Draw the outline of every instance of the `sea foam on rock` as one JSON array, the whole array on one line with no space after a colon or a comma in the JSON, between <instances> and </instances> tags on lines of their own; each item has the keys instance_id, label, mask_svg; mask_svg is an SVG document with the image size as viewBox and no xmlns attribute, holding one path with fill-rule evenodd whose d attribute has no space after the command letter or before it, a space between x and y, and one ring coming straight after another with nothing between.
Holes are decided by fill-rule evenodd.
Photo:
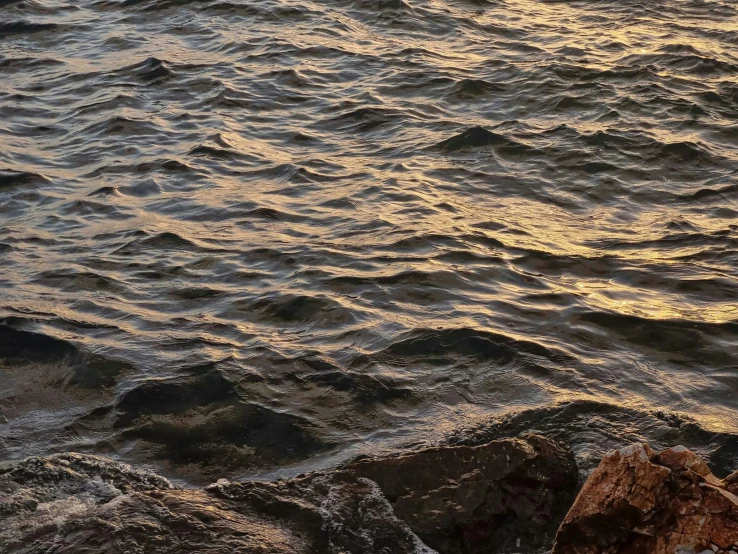
<instances>
[{"instance_id":1,"label":"sea foam on rock","mask_svg":"<svg viewBox=\"0 0 738 554\"><path fill-rule=\"evenodd\" d=\"M563 515L576 485L576 467L571 451L547 439L531 436L520 439L508 439L474 447L440 447L387 457L358 460L331 471L318 472L276 482L219 482L203 489L182 489L157 476L100 457L70 454L28 459L0 469L0 551L4 553L193 553L420 554L463 552L533 552L544 546Z\"/></svg>"}]
</instances>

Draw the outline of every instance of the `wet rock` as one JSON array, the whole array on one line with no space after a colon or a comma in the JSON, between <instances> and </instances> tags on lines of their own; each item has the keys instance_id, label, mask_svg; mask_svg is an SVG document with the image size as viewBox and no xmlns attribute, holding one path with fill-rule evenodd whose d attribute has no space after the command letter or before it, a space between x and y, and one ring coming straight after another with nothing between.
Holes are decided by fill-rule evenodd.
<instances>
[{"instance_id":1,"label":"wet rock","mask_svg":"<svg viewBox=\"0 0 738 554\"><path fill-rule=\"evenodd\" d=\"M291 480L272 483L253 482L213 485L207 489L211 494L234 504L241 510L247 507L271 521L280 521L284 527L288 527L308 544L296 552L340 554L402 554L406 553L425 554L434 554L408 527L393 514L392 508L374 482L343 472L313 474Z\"/></svg>"},{"instance_id":2,"label":"wet rock","mask_svg":"<svg viewBox=\"0 0 738 554\"><path fill-rule=\"evenodd\" d=\"M694 453L682 446L672 448L656 453L644 444L635 444L606 455L585 484L559 530L552 554L693 554L706 552L728 554L738 550L738 497L733 493L736 479L731 475L723 481L713 475L706 464Z\"/></svg>"},{"instance_id":3,"label":"wet rock","mask_svg":"<svg viewBox=\"0 0 738 554\"><path fill-rule=\"evenodd\" d=\"M533 552L549 545L551 534L564 514L576 484L576 468L571 451L547 439L533 436L510 439L475 447L439 447L387 457L357 460L334 470L317 472L282 481L233 483L223 480L202 489L180 489L161 477L100 457L72 454L29 459L0 469L0 552L9 554L114 553L186 553L431 554L437 551L443 554L487 552Z\"/></svg>"},{"instance_id":4,"label":"wet rock","mask_svg":"<svg viewBox=\"0 0 738 554\"><path fill-rule=\"evenodd\" d=\"M0 471L0 551L9 554L96 553L181 553L340 554L432 554L408 528L392 514L392 509L375 484L345 472L318 474L276 483L219 483L204 489L178 489L162 478L101 458L71 454L43 458L32 458Z\"/></svg>"},{"instance_id":5,"label":"wet rock","mask_svg":"<svg viewBox=\"0 0 738 554\"><path fill-rule=\"evenodd\" d=\"M550 545L557 528L574 498L577 480L577 470L573 454L569 449L546 438L531 435L524 438L495 441L482 446L439 447L391 457L356 461L345 468L377 483L394 508L395 515L404 521L426 544L445 554L465 553L534 552Z\"/></svg>"}]
</instances>

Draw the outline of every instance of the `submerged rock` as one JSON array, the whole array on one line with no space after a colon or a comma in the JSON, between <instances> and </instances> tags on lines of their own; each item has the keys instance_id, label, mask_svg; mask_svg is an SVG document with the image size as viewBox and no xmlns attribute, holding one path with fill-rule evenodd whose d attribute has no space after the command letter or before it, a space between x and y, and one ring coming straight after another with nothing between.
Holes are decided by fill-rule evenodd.
<instances>
[{"instance_id":1,"label":"submerged rock","mask_svg":"<svg viewBox=\"0 0 738 554\"><path fill-rule=\"evenodd\" d=\"M636 444L607 454L585 484L558 532L552 554L680 554L713 553L732 554L738 551L738 496L734 495L736 479L731 475L723 481L714 476L706 464L694 453L682 446L672 448L656 453L644 444Z\"/></svg>"},{"instance_id":2,"label":"submerged rock","mask_svg":"<svg viewBox=\"0 0 738 554\"><path fill-rule=\"evenodd\" d=\"M416 533L441 553L472 552L530 552L542 545L565 511L565 499L572 494L577 478L572 452L545 438L531 437L498 441L475 447L442 447L382 458L359 460L332 471L318 472L276 482L219 482L203 489L181 489L162 478L100 457L72 454L28 459L0 470L0 551L4 553L194 553L417 554L434 552Z\"/></svg>"}]
</instances>

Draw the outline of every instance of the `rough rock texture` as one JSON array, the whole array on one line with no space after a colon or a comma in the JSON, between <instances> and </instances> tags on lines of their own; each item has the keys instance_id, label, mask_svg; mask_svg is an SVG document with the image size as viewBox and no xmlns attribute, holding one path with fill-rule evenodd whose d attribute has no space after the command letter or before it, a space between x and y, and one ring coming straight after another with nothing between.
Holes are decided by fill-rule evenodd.
<instances>
[{"instance_id":1,"label":"rough rock texture","mask_svg":"<svg viewBox=\"0 0 738 554\"><path fill-rule=\"evenodd\" d=\"M466 554L504 552L534 552L549 546L574 497L577 480L577 469L573 454L569 449L546 438L531 435L521 439L506 439L475 447L440 447L393 457L357 461L345 467L357 475L376 482L392 505L396 515L430 546L445 554L462 553Z\"/></svg>"},{"instance_id":2,"label":"rough rock texture","mask_svg":"<svg viewBox=\"0 0 738 554\"><path fill-rule=\"evenodd\" d=\"M250 553L380 554L431 553L403 523L393 516L391 508L374 483L344 473L316 474L292 481L276 483L215 484L205 489L184 490L175 488L163 479L102 458L67 454L43 458L31 458L0 472L0 552L31 554L135 553L139 554Z\"/></svg>"},{"instance_id":3,"label":"rough rock texture","mask_svg":"<svg viewBox=\"0 0 738 554\"><path fill-rule=\"evenodd\" d=\"M585 484L559 530L552 554L690 554L707 552L738 553L738 502L735 473L723 481L712 475L705 463L691 451L681 446L667 449L657 454L646 445L636 444L607 454Z\"/></svg>"},{"instance_id":4,"label":"rough rock texture","mask_svg":"<svg viewBox=\"0 0 738 554\"><path fill-rule=\"evenodd\" d=\"M496 441L483 446L434 448L391 457L359 460L332 471L318 472L283 481L231 483L223 480L202 489L179 489L160 477L103 458L73 454L28 459L0 470L0 552L7 554L117 553L156 554L193 553L418 554L435 552L421 541L411 528L443 553L508 552L532 552L550 544L550 536L564 514L576 483L576 468L571 451L544 438L531 436L524 439Z\"/></svg>"}]
</instances>

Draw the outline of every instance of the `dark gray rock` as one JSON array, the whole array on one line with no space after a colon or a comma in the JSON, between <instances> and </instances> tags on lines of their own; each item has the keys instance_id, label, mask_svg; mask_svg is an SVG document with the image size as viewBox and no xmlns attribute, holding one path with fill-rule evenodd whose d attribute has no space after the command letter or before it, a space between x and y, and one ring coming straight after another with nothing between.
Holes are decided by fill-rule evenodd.
<instances>
[{"instance_id":1,"label":"dark gray rock","mask_svg":"<svg viewBox=\"0 0 738 554\"><path fill-rule=\"evenodd\" d=\"M316 474L294 480L275 483L216 484L204 489L178 489L162 478L101 458L71 454L43 458L31 458L0 472L0 552L8 554L126 553L179 554L184 553L295 554L432 554L408 528L392 514L392 509L375 484L347 473Z\"/></svg>"},{"instance_id":2,"label":"dark gray rock","mask_svg":"<svg viewBox=\"0 0 738 554\"><path fill-rule=\"evenodd\" d=\"M488 552L532 552L550 546L552 536L570 504L576 484L576 465L570 450L545 438L531 436L520 439L508 439L474 447L439 447L387 457L357 460L332 471L318 472L276 482L230 482L222 480L203 489L181 489L159 476L99 457L73 454L28 459L0 469L0 552L9 554L178 553L432 554L432 547L445 554Z\"/></svg>"},{"instance_id":3,"label":"dark gray rock","mask_svg":"<svg viewBox=\"0 0 738 554\"><path fill-rule=\"evenodd\" d=\"M558 527L574 499L577 483L577 467L571 449L543 437L530 435L520 439L506 439L479 446L440 447L384 458L361 460L348 465L345 469L377 483L394 508L395 515L404 521L426 544L445 554L465 554L507 552L535 552L550 547Z\"/></svg>"}]
</instances>

